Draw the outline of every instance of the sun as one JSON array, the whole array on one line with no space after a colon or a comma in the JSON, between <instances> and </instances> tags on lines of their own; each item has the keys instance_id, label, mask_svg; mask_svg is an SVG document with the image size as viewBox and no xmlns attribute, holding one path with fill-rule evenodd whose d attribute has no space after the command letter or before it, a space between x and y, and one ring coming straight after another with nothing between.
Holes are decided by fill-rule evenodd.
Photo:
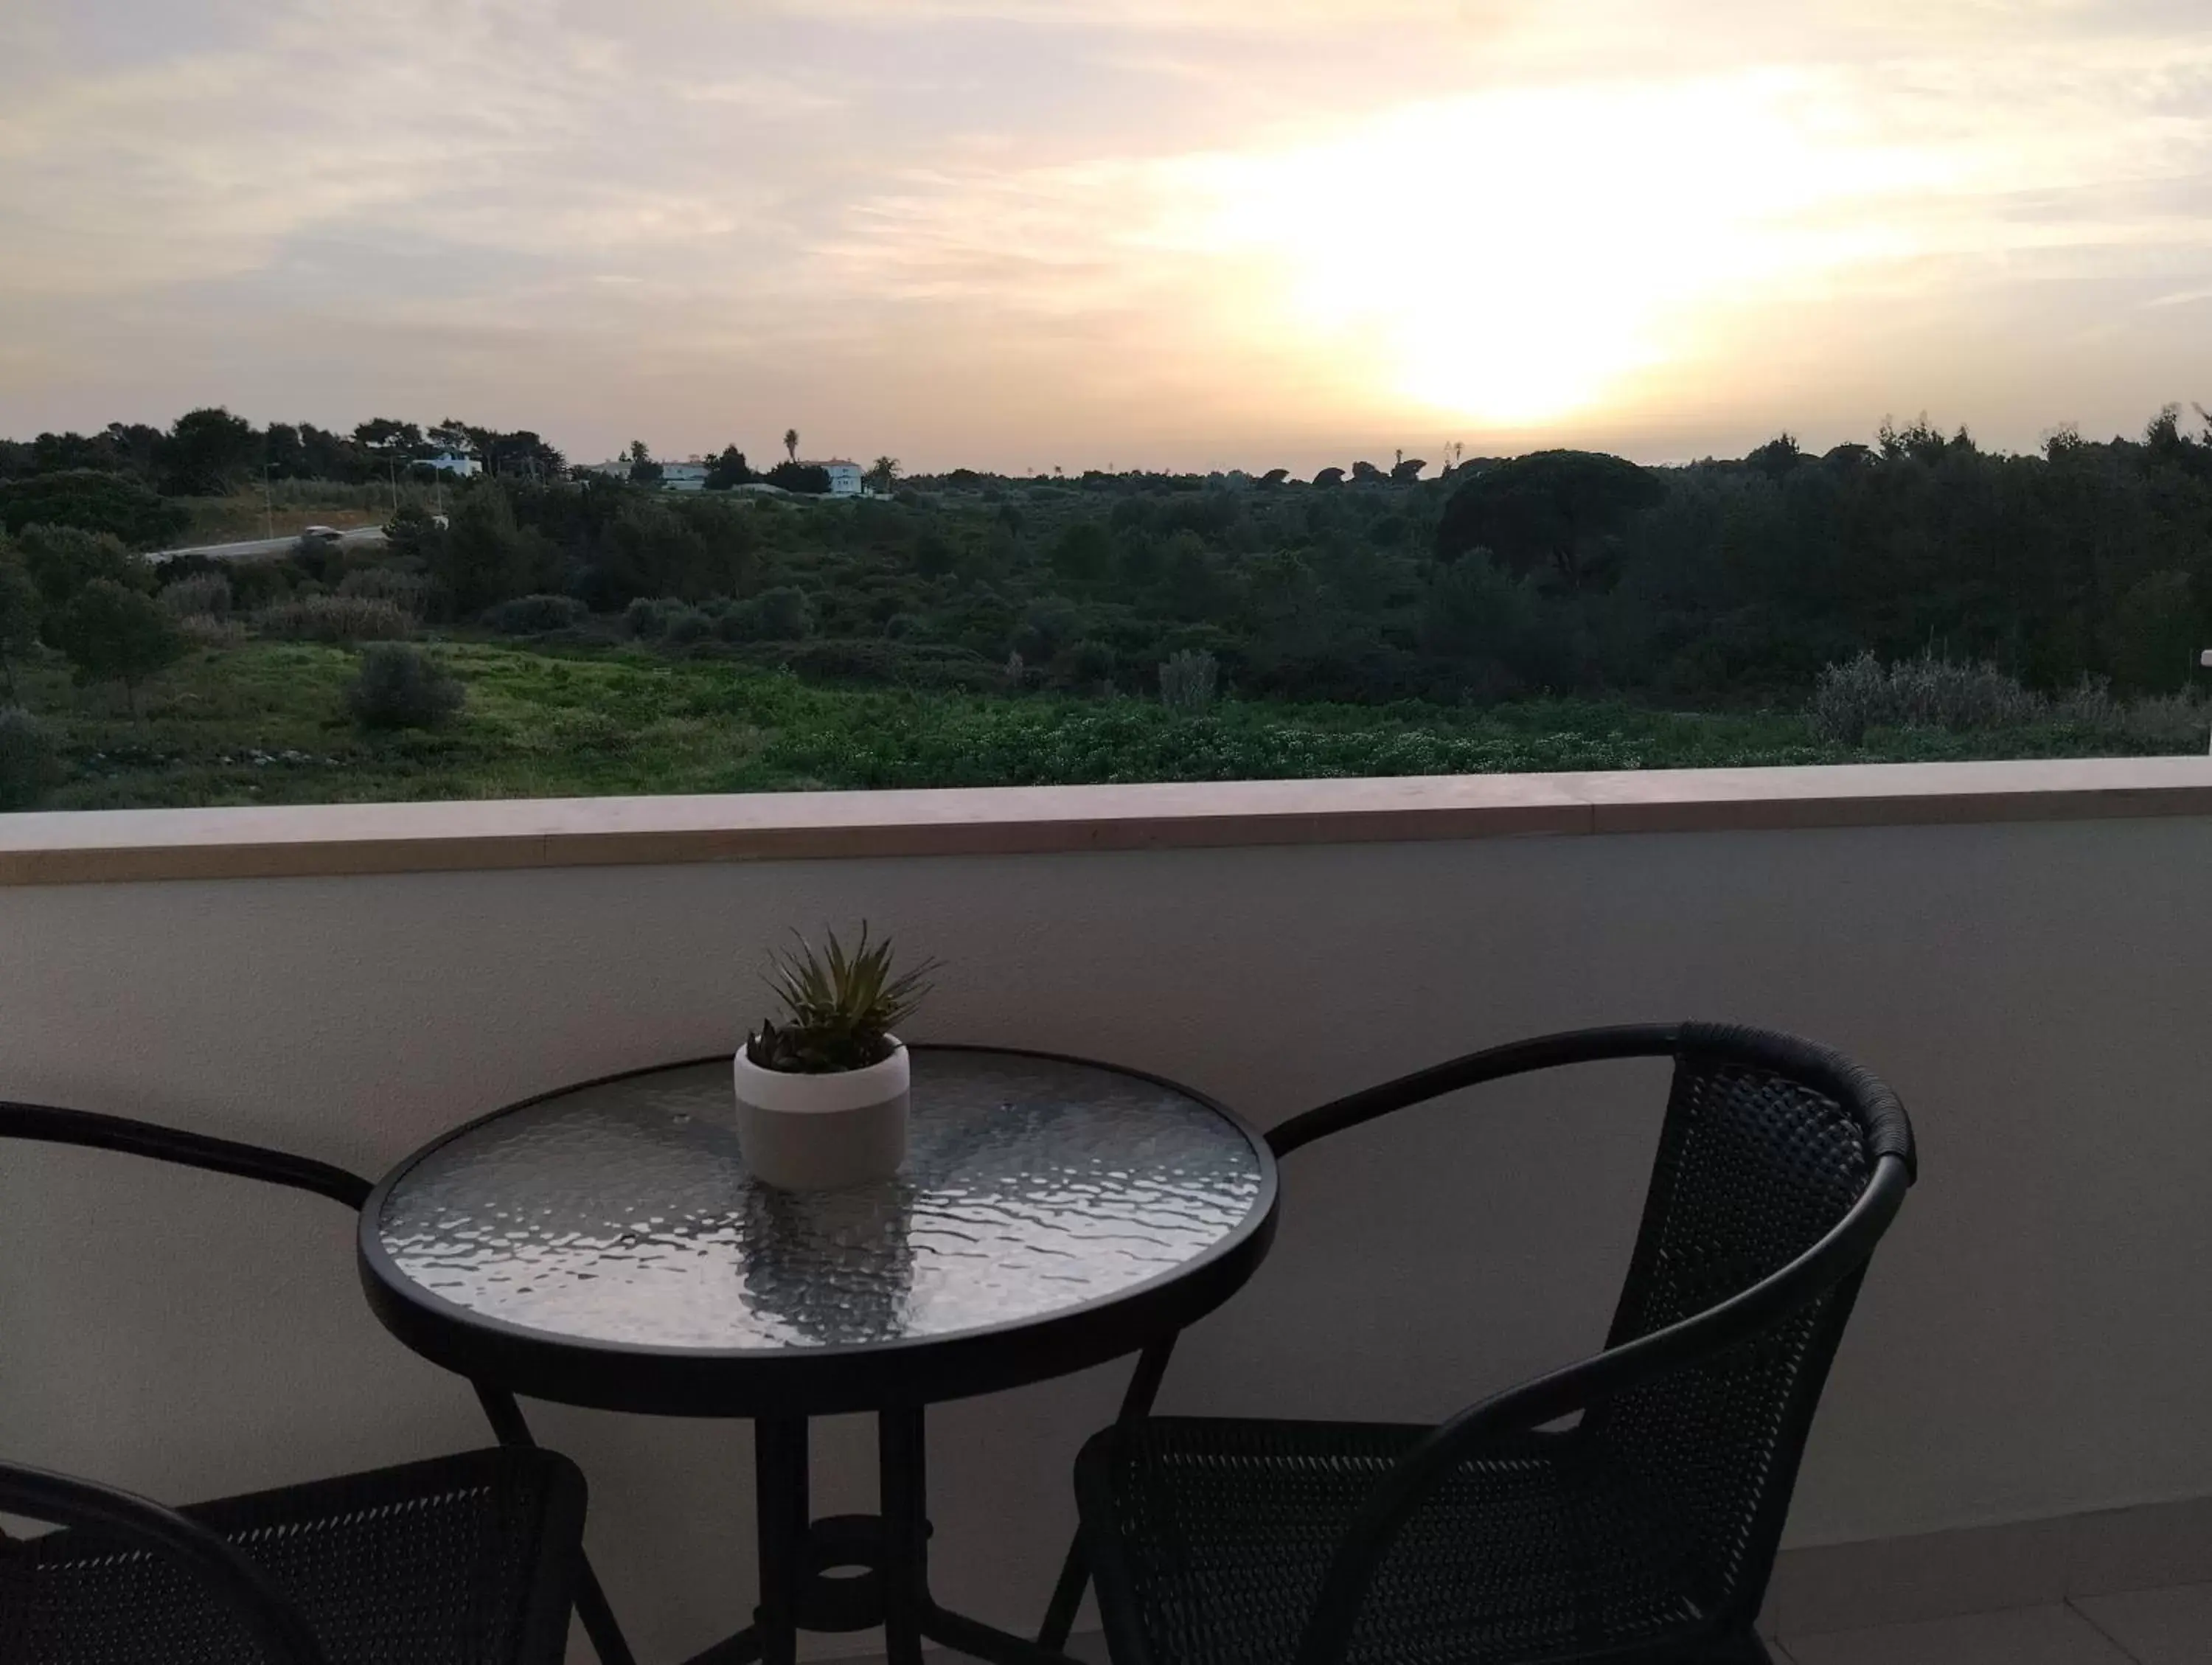
<instances>
[{"instance_id":1,"label":"sun","mask_svg":"<svg viewBox=\"0 0 2212 1665\"><path fill-rule=\"evenodd\" d=\"M1237 261L1228 306L1250 307L1255 270L1286 341L1379 397L1495 428L1528 428L1575 416L1615 395L1634 378L1662 380L1691 341L1725 335L1729 309L1771 299L1795 277L1850 252L1832 214L1899 173L1899 159L1864 143L1801 78L1768 71L1692 83L1589 86L1497 93L1399 109L1328 137L1262 153L1194 159L1188 178L1202 244Z\"/></svg>"}]
</instances>

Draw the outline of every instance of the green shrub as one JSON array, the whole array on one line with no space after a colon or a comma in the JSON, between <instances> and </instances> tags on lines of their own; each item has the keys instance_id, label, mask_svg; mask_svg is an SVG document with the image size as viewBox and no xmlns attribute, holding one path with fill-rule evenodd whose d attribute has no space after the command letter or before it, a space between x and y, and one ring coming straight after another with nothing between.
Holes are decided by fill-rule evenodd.
<instances>
[{"instance_id":1,"label":"green shrub","mask_svg":"<svg viewBox=\"0 0 2212 1665\"><path fill-rule=\"evenodd\" d=\"M665 616L660 637L668 646L684 646L707 639L714 633L714 621L698 609L687 606Z\"/></svg>"},{"instance_id":2,"label":"green shrub","mask_svg":"<svg viewBox=\"0 0 2212 1665\"><path fill-rule=\"evenodd\" d=\"M675 597L648 598L641 596L631 600L623 614L623 624L629 633L641 639L656 640L665 634L669 618L688 609L688 604Z\"/></svg>"},{"instance_id":3,"label":"green shrub","mask_svg":"<svg viewBox=\"0 0 2212 1665\"><path fill-rule=\"evenodd\" d=\"M132 481L113 473L79 470L52 472L0 483L0 526L11 534L32 526L59 526L112 536L132 549L156 546L179 536L190 524L189 512Z\"/></svg>"},{"instance_id":4,"label":"green shrub","mask_svg":"<svg viewBox=\"0 0 2212 1665\"><path fill-rule=\"evenodd\" d=\"M14 670L15 664L36 646L42 600L34 580L10 550L0 546L0 690L4 690L12 704L15 697Z\"/></svg>"},{"instance_id":5,"label":"green shrub","mask_svg":"<svg viewBox=\"0 0 2212 1665\"><path fill-rule=\"evenodd\" d=\"M2119 596L2108 626L2113 671L2123 686L2164 694L2189 685L2196 678L2203 638L2203 615L2196 599L2192 577L2185 571L2168 570L2152 573Z\"/></svg>"},{"instance_id":6,"label":"green shrub","mask_svg":"<svg viewBox=\"0 0 2212 1665\"><path fill-rule=\"evenodd\" d=\"M0 811L21 810L33 806L58 775L57 751L52 735L39 720L18 706L0 707Z\"/></svg>"},{"instance_id":7,"label":"green shrub","mask_svg":"<svg viewBox=\"0 0 2212 1665\"><path fill-rule=\"evenodd\" d=\"M772 588L737 605L722 622L719 632L730 641L800 641L813 633L815 623L812 609L805 593L794 586L783 586Z\"/></svg>"},{"instance_id":8,"label":"green shrub","mask_svg":"<svg viewBox=\"0 0 2212 1665\"><path fill-rule=\"evenodd\" d=\"M241 568L266 563L234 563L196 551L191 551L149 561L151 574L157 586L162 586L185 578L220 574L228 576Z\"/></svg>"},{"instance_id":9,"label":"green shrub","mask_svg":"<svg viewBox=\"0 0 2212 1665\"><path fill-rule=\"evenodd\" d=\"M671 646L683 646L697 642L718 633L717 620L709 614L675 597L641 598L632 600L623 616L626 627L641 640L660 641ZM727 617L721 622L721 634L729 635Z\"/></svg>"},{"instance_id":10,"label":"green shrub","mask_svg":"<svg viewBox=\"0 0 2212 1665\"><path fill-rule=\"evenodd\" d=\"M386 551L392 556L434 567L440 564L446 529L438 524L439 518L424 504L411 501L402 504L384 525Z\"/></svg>"},{"instance_id":11,"label":"green shrub","mask_svg":"<svg viewBox=\"0 0 2212 1665\"><path fill-rule=\"evenodd\" d=\"M364 648L359 672L346 691L347 706L353 719L365 729L434 728L458 711L465 702L465 690L459 681L442 673L434 661L420 647L386 641Z\"/></svg>"},{"instance_id":12,"label":"green shrub","mask_svg":"<svg viewBox=\"0 0 2212 1665\"><path fill-rule=\"evenodd\" d=\"M510 494L496 482L479 482L455 503L446 532L423 546L432 576L453 617L477 617L488 605L544 586L540 570L552 557L543 534L518 526Z\"/></svg>"},{"instance_id":13,"label":"green shrub","mask_svg":"<svg viewBox=\"0 0 2212 1665\"><path fill-rule=\"evenodd\" d=\"M158 599L172 617L179 619L199 617L222 621L229 618L233 604L233 594L228 578L219 572L187 576L165 585Z\"/></svg>"},{"instance_id":14,"label":"green shrub","mask_svg":"<svg viewBox=\"0 0 2212 1665\"><path fill-rule=\"evenodd\" d=\"M343 558L340 546L334 541L302 533L295 539L287 557L308 571L320 576L330 568L342 565Z\"/></svg>"},{"instance_id":15,"label":"green shrub","mask_svg":"<svg viewBox=\"0 0 2212 1665\"><path fill-rule=\"evenodd\" d=\"M815 640L785 647L753 648L746 656L757 662L783 665L810 680L841 684L860 683L944 690L988 690L1000 684L999 669L979 655L960 648L927 645L911 646L871 638Z\"/></svg>"},{"instance_id":16,"label":"green shrub","mask_svg":"<svg viewBox=\"0 0 2212 1665\"><path fill-rule=\"evenodd\" d=\"M1068 644L1054 655L1049 668L1050 679L1058 686L1073 689L1096 690L1111 685L1118 664L1118 657L1109 644L1086 636Z\"/></svg>"},{"instance_id":17,"label":"green shrub","mask_svg":"<svg viewBox=\"0 0 2212 1665\"><path fill-rule=\"evenodd\" d=\"M403 640L411 633L412 620L391 601L361 596L310 595L266 608L253 619L258 632L267 638L334 642Z\"/></svg>"},{"instance_id":18,"label":"green shrub","mask_svg":"<svg viewBox=\"0 0 2212 1665\"><path fill-rule=\"evenodd\" d=\"M232 586L234 612L254 612L288 598L297 584L307 580L307 574L289 561L246 561L233 564L227 574ZM163 572L173 570L177 563L164 563Z\"/></svg>"},{"instance_id":19,"label":"green shrub","mask_svg":"<svg viewBox=\"0 0 2212 1665\"><path fill-rule=\"evenodd\" d=\"M828 471L820 465L787 460L775 465L765 476L767 482L791 493L818 495L828 495L831 488Z\"/></svg>"},{"instance_id":20,"label":"green shrub","mask_svg":"<svg viewBox=\"0 0 2212 1665\"><path fill-rule=\"evenodd\" d=\"M59 608L94 579L105 579L130 588L141 588L151 580L151 570L134 557L112 534L42 523L27 526L16 536L15 545L47 608Z\"/></svg>"},{"instance_id":21,"label":"green shrub","mask_svg":"<svg viewBox=\"0 0 2212 1665\"><path fill-rule=\"evenodd\" d=\"M94 579L82 588L56 618L53 633L55 644L70 658L80 682L121 682L133 715L137 712L137 687L147 678L174 662L185 651L185 641L170 616L152 598L106 579Z\"/></svg>"},{"instance_id":22,"label":"green shrub","mask_svg":"<svg viewBox=\"0 0 2212 1665\"><path fill-rule=\"evenodd\" d=\"M504 634L519 635L533 635L573 628L587 616L587 610L581 601L564 595L535 594L520 597L495 605L485 611L482 621L489 628Z\"/></svg>"}]
</instances>

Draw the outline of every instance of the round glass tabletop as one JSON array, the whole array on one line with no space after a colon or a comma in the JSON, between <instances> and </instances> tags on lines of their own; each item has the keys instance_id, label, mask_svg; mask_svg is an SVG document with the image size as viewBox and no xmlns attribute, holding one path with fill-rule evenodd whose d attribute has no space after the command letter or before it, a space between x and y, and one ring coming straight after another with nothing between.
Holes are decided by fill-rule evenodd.
<instances>
[{"instance_id":1,"label":"round glass tabletop","mask_svg":"<svg viewBox=\"0 0 2212 1665\"><path fill-rule=\"evenodd\" d=\"M1103 1323L1088 1344L1076 1327L1255 1242L1243 1259L1255 1265L1273 1209L1273 1169L1262 1144L1232 1117L1182 1088L1097 1064L980 1048L915 1048L908 1162L895 1179L843 1191L793 1194L755 1182L745 1170L732 1121L732 1083L726 1059L632 1074L543 1097L477 1121L410 1158L380 1187L362 1218L362 1261L380 1313L418 1351L481 1375L472 1340L508 1358L592 1355L594 1389L562 1390L570 1370L507 1369L504 1386L594 1403L629 1402L619 1363L627 1357L636 1395L656 1399L687 1357L716 1367L711 1397L739 1385L735 1368L898 1353L913 1376L919 1350L968 1343L959 1377L1005 1376L1018 1353L1042 1352L1017 1370L1024 1379L1078 1367L1126 1324ZM1198 1315L1161 1311L1152 1326L1161 1333ZM425 1324L451 1333L426 1346Z\"/></svg>"}]
</instances>

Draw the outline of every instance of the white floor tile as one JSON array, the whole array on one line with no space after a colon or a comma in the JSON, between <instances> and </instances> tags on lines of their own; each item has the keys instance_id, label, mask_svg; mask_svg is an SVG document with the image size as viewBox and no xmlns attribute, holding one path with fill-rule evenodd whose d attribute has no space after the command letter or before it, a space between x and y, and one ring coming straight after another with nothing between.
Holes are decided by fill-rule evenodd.
<instances>
[{"instance_id":1,"label":"white floor tile","mask_svg":"<svg viewBox=\"0 0 2212 1665\"><path fill-rule=\"evenodd\" d=\"M2073 1604L2142 1665L2204 1665L2212 1661L2212 1583L2076 1600Z\"/></svg>"},{"instance_id":2,"label":"white floor tile","mask_svg":"<svg viewBox=\"0 0 2212 1665\"><path fill-rule=\"evenodd\" d=\"M2082 1616L2064 1607L2049 1606L1813 1636L1784 1636L1782 1644L1795 1665L2130 1665L2127 1656Z\"/></svg>"}]
</instances>

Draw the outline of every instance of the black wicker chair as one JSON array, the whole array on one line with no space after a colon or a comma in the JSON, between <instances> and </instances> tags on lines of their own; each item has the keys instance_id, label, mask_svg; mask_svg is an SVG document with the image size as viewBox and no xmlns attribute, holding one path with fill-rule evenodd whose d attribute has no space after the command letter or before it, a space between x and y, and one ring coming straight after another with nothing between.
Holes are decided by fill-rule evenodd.
<instances>
[{"instance_id":1,"label":"black wicker chair","mask_svg":"<svg viewBox=\"0 0 2212 1665\"><path fill-rule=\"evenodd\" d=\"M563 1656L572 1601L605 1665L630 1665L630 1656L581 1552L584 1480L567 1458L536 1449L513 1397L477 1383L477 1393L502 1447L173 1510L108 1486L0 1461L0 1510L66 1528L19 1540L0 1534L0 1661L8 1665L557 1665ZM116 1151L307 1190L358 1211L372 1188L367 1180L317 1161L121 1118L0 1102L0 1136Z\"/></svg>"},{"instance_id":2,"label":"black wicker chair","mask_svg":"<svg viewBox=\"0 0 2212 1665\"><path fill-rule=\"evenodd\" d=\"M1685 1024L1596 1030L1536 1039L1472 1055L1322 1107L1278 1127L1269 1142L1279 1155L1442 1093L1531 1071L1595 1060L1671 1055L1674 1075L1641 1231L1604 1352L1484 1401L1437 1427L1149 1417L1168 1346L1142 1360L1119 1423L1088 1442L1076 1466L1081 1534L1042 1638L1062 1645L1091 1566L1115 1665L1478 1665L1566 1661L1765 1661L1754 1628L1814 1407L1868 1262L1915 1175L1911 1126L1894 1094L1846 1058L1800 1039L1747 1029Z\"/></svg>"}]
</instances>

